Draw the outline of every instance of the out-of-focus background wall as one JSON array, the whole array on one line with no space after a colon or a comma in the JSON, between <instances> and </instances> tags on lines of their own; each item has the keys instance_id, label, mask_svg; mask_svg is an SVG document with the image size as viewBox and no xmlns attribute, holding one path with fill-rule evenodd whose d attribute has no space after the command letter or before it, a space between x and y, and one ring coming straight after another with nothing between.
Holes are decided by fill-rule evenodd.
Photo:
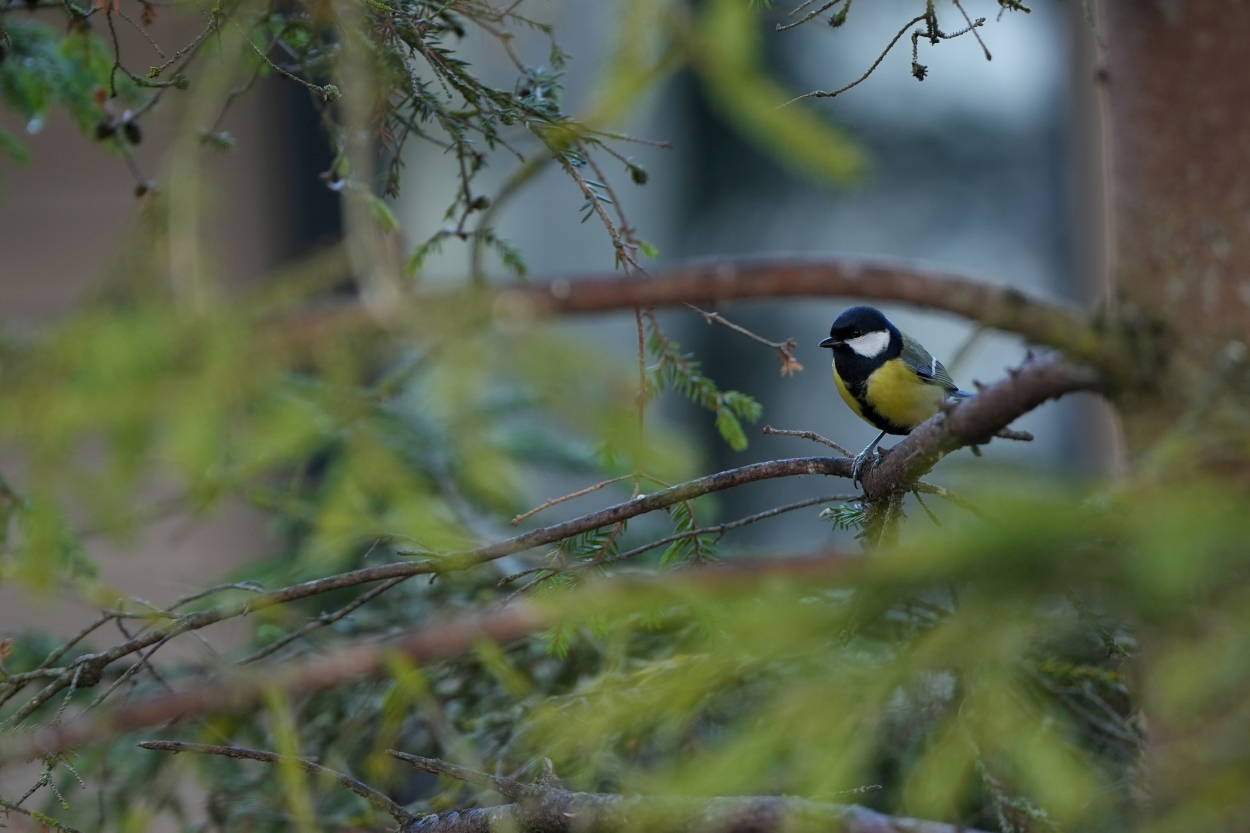
<instances>
[{"instance_id":1,"label":"out-of-focus background wall","mask_svg":"<svg viewBox=\"0 0 1250 833\"><path fill-rule=\"evenodd\" d=\"M672 77L621 130L674 144L670 151L640 144L631 151L651 173L650 185L635 188L618 169L618 187L631 222L661 251L657 265L688 258L786 253L908 258L1052 297L1088 295L1097 235L1088 201L1092 148L1085 139L1090 75L1081 56L1090 41L1078 4L1039 0L1032 14L1003 14L991 0L968 0L969 14L990 18L981 33L992 62L971 36L920 49L930 76L921 84L912 77L906 38L863 85L819 106L866 151L871 166L857 186L840 189L794 174L734 132L686 74ZM141 210L127 166L81 139L67 118L41 125L4 125L27 139L34 161L24 169L0 159L0 309L10 330L46 326L71 309L110 261L112 244ZM317 177L329 160L304 88L274 78L238 101L223 124L237 139L237 148L217 161L211 200L218 221L215 257L228 284L242 285L336 237L340 221L335 194ZM828 373L828 353L815 347L846 302L816 301L725 308L726 315L773 339L797 338L804 372L782 379L770 351L686 313L665 313L665 326L723 386L753 394L766 408L747 452L733 453L718 439L708 414L666 398L662 413L701 438L706 471L772 458L823 453L806 441L758 435L761 425L814 430L857 450L876 433L840 404ZM269 547L260 517L236 506L203 523L181 514L159 520L133 544L98 543L106 580L157 603L167 603ZM797 92L835 88L862 74L907 16L913 0L878 0L854 7L857 27L836 31L818 22L784 34L772 31L789 9L778 7L760 19L772 69ZM611 271L613 254L601 226L578 223L581 196L553 169L538 177L500 214L500 233L522 249L536 276ZM1091 412L1067 403L1042 409L1021 422L1039 438L1029 446L995 442L975 464L966 452L943 464L935 478L949 483L976 476L978 466L1007 466L1026 458L1063 476L1092 470L1084 441ZM996 377L1025 354L1018 340L987 334L961 351L973 335L966 323L892 307L887 314L944 360L964 356L952 370L962 386ZM412 143L396 211L409 245L439 227L456 172L437 148ZM534 5L533 13L554 24L562 47L582 70L603 53L618 7L565 0ZM22 597L0 586L0 633L32 625L70 632L92 614L72 601ZM568 330L624 364L634 361L633 317L602 316L570 323ZM812 483L797 481L756 485L721 498L723 515L733 516L800 497L811 496ZM743 539L761 548L785 535L787 546L817 545L834 534L810 512L777 525L750 528ZM450 246L426 265L423 281L450 280L464 273L464 252ZM135 159L147 176L159 175L164 138L159 127L150 130ZM467 51L507 78L507 66L495 43L481 42ZM566 94L575 103L591 95L594 75L573 73ZM538 38L517 48L526 62L542 62L547 48ZM535 500L563 492L565 481L536 478ZM510 171L506 153L492 162L496 184Z\"/></svg>"}]
</instances>

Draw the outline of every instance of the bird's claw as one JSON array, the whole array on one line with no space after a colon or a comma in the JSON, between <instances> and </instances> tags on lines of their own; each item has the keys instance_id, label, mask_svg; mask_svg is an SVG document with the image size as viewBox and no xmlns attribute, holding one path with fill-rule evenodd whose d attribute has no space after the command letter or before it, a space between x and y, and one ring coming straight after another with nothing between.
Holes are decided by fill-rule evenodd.
<instances>
[{"instance_id":1,"label":"bird's claw","mask_svg":"<svg viewBox=\"0 0 1250 833\"><path fill-rule=\"evenodd\" d=\"M862 485L862 475L866 469L871 469L880 455L880 450L874 447L870 450L866 449L855 457L852 462L852 477L853 485L857 487Z\"/></svg>"}]
</instances>

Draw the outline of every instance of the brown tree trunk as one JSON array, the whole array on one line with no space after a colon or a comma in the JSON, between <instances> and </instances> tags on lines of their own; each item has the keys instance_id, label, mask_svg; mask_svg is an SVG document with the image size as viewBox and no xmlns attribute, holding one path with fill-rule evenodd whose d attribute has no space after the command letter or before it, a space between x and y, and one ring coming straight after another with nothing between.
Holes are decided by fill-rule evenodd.
<instances>
[{"instance_id":1,"label":"brown tree trunk","mask_svg":"<svg viewBox=\"0 0 1250 833\"><path fill-rule=\"evenodd\" d=\"M1109 161L1112 286L1123 313L1157 318L1166 328L1161 346L1169 365L1163 390L1164 408L1127 408L1126 429L1130 450L1141 451L1167 428L1202 426L1192 434L1204 441L1207 457L1250 457L1244 442L1246 403L1226 401L1233 376L1245 372L1245 345L1250 343L1250 2L1243 0L1103 0L1102 27L1108 50L1105 75Z\"/></svg>"}]
</instances>

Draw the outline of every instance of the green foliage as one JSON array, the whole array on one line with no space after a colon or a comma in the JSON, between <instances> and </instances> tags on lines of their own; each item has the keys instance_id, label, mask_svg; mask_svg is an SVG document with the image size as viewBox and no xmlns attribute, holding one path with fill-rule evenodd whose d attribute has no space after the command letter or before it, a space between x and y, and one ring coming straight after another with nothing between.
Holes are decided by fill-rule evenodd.
<instances>
[{"instance_id":1,"label":"green foliage","mask_svg":"<svg viewBox=\"0 0 1250 833\"><path fill-rule=\"evenodd\" d=\"M587 119L592 125L611 120L654 83L684 64L697 76L718 114L753 143L793 170L836 185L850 184L864 171L863 154L840 129L804 103L785 104L795 96L765 72L759 17L750 11L758 4L734 0L712 0L702 4L696 19L676 0L648 0L624 3L616 39L597 98L600 103Z\"/></svg>"},{"instance_id":2,"label":"green foliage","mask_svg":"<svg viewBox=\"0 0 1250 833\"><path fill-rule=\"evenodd\" d=\"M844 530L861 529L867 520L867 508L862 504L847 504L834 507L827 507L821 511L819 517L831 523L835 529Z\"/></svg>"},{"instance_id":3,"label":"green foliage","mask_svg":"<svg viewBox=\"0 0 1250 833\"><path fill-rule=\"evenodd\" d=\"M661 565L679 564L693 559L700 561L713 556L716 542L715 537L708 535L695 535L678 539L670 544L660 557L659 561ZM692 531L698 527L692 508L688 503L682 502L673 505L669 510L674 522L674 533L682 533Z\"/></svg>"},{"instance_id":4,"label":"green foliage","mask_svg":"<svg viewBox=\"0 0 1250 833\"><path fill-rule=\"evenodd\" d=\"M38 132L53 106L63 106L85 134L90 134L104 113L94 95L97 89L108 86L111 62L106 46L100 39L76 27L63 36L53 27L40 22L6 19L4 30L8 34L7 56L0 63L0 96L7 107L24 121L32 133ZM132 88L123 86L119 92L127 96L132 95ZM4 149L12 154L11 136Z\"/></svg>"},{"instance_id":5,"label":"green foliage","mask_svg":"<svg viewBox=\"0 0 1250 833\"><path fill-rule=\"evenodd\" d=\"M760 71L763 51L757 20L740 0L713 0L704 5L705 10L693 45L702 68L700 75L709 98L722 117L789 167L837 184L849 184L861 174L864 164L862 154L845 134L803 103L786 103L795 97Z\"/></svg>"},{"instance_id":6,"label":"green foliage","mask_svg":"<svg viewBox=\"0 0 1250 833\"><path fill-rule=\"evenodd\" d=\"M736 451L743 451L749 445L740 421L756 422L762 413L762 406L748 395L735 391L721 391L715 382L701 373L699 362L693 360L691 355L680 353L680 345L666 338L653 319L648 318L646 345L649 353L657 362L647 369L647 398L652 399L667 389L674 389L691 401L715 414L715 427L727 444Z\"/></svg>"}]
</instances>

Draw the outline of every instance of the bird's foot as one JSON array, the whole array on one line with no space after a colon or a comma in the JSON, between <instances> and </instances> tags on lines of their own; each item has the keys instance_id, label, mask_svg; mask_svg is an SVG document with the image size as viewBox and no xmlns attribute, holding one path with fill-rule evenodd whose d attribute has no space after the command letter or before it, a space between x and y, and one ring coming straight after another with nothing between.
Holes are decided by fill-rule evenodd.
<instances>
[{"instance_id":1,"label":"bird's foot","mask_svg":"<svg viewBox=\"0 0 1250 833\"><path fill-rule=\"evenodd\" d=\"M853 459L852 464L852 476L853 484L857 487L862 485L862 476L875 465L880 456L880 451L875 447L864 450Z\"/></svg>"}]
</instances>

